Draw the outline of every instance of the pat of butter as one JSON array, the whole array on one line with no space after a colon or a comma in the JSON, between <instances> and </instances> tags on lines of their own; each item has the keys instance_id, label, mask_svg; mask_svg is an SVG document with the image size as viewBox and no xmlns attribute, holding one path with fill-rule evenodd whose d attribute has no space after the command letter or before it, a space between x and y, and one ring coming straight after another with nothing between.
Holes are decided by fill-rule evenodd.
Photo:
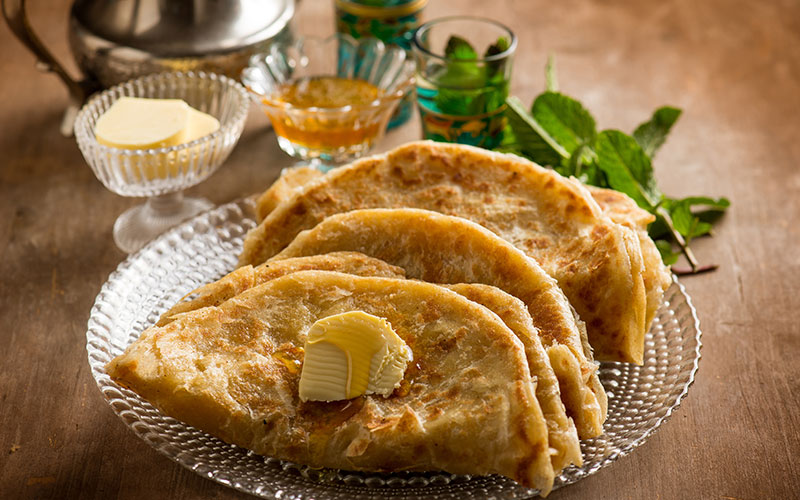
<instances>
[{"instance_id":1,"label":"pat of butter","mask_svg":"<svg viewBox=\"0 0 800 500\"><path fill-rule=\"evenodd\" d=\"M156 99L121 97L98 119L95 128L96 138L101 144L112 147L127 149L148 149L173 146L185 142L190 108L182 99Z\"/></svg>"},{"instance_id":2,"label":"pat of butter","mask_svg":"<svg viewBox=\"0 0 800 500\"><path fill-rule=\"evenodd\" d=\"M191 141L212 133L220 127L219 121L214 117L190 107L185 101L178 99L157 99L126 97L120 97L98 120L95 127L95 134L98 142L104 145L124 149L149 149L173 146Z\"/></svg>"},{"instance_id":3,"label":"pat of butter","mask_svg":"<svg viewBox=\"0 0 800 500\"><path fill-rule=\"evenodd\" d=\"M301 401L331 401L349 399L365 394L377 394L387 397L400 385L407 365L413 358L412 351L394 331L387 320L360 311L352 311L323 318L314 323L310 329L304 346L305 356L299 384L299 393Z\"/></svg>"},{"instance_id":4,"label":"pat of butter","mask_svg":"<svg viewBox=\"0 0 800 500\"><path fill-rule=\"evenodd\" d=\"M219 121L214 117L210 115L189 107L189 113L188 122L186 130L186 136L184 142L189 142L203 137L217 131L220 127Z\"/></svg>"}]
</instances>

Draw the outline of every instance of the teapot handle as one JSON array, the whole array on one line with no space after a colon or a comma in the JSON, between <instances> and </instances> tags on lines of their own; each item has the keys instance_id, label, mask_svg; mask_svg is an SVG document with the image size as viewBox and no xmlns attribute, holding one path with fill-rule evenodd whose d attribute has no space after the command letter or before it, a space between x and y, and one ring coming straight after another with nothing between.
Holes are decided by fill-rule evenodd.
<instances>
[{"instance_id":1,"label":"teapot handle","mask_svg":"<svg viewBox=\"0 0 800 500\"><path fill-rule=\"evenodd\" d=\"M32 29L25 10L25 0L2 0L3 15L12 31L16 36L38 58L37 68L45 71L54 72L65 84L74 103L78 105L82 104L91 93L99 87L90 80L77 81L71 78L64 68L45 47Z\"/></svg>"}]
</instances>

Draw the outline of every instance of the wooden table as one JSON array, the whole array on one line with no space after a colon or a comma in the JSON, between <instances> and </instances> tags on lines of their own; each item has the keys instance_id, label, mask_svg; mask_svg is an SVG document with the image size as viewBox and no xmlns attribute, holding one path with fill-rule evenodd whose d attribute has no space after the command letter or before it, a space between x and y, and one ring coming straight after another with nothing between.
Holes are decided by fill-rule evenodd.
<instances>
[{"instance_id":1,"label":"wooden table","mask_svg":"<svg viewBox=\"0 0 800 500\"><path fill-rule=\"evenodd\" d=\"M609 0L545 2L539 0L433 1L425 12L428 19L459 12L487 16L508 24L520 37L512 91L528 103L544 86L543 68L547 53L556 54L562 90L583 100L603 128L630 130L662 103L680 106L686 111L655 162L661 188L672 195L727 195L734 204L713 238L695 242L699 259L720 264L718 272L683 279L701 315L704 349L698 379L678 412L639 449L593 476L552 494L551 499L800 498L800 229L800 5L796 2L725 0ZM87 318L95 297L105 279L126 256L112 243L111 227L118 214L141 200L121 198L105 189L87 167L75 143L59 134L59 122L68 97L57 78L36 72L32 58L4 27L0 27L0 362L0 498L245 498L242 494L205 479L164 458L129 431L104 402L90 374L84 345ZM264 117L253 109L242 139L225 166L190 193L223 203L267 186L290 161L280 151ZM60 59L69 58L65 38L68 2L32 1L33 24ZM298 32L332 31L332 1L303 0L295 24ZM416 121L387 136L381 150L420 136Z\"/></svg>"}]
</instances>

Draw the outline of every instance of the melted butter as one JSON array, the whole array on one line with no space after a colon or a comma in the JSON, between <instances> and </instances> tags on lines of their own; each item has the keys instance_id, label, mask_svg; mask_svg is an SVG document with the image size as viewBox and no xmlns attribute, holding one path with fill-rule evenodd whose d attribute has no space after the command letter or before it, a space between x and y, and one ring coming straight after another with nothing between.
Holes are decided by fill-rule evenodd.
<instances>
[{"instance_id":1,"label":"melted butter","mask_svg":"<svg viewBox=\"0 0 800 500\"><path fill-rule=\"evenodd\" d=\"M414 357L405 342L394 332L387 320L359 311L352 311L321 319L314 323L309 331L305 346L305 356L299 386L299 394L302 401L334 401L353 398L365 394L379 394L387 397L400 385L407 365Z\"/></svg>"},{"instance_id":2,"label":"melted butter","mask_svg":"<svg viewBox=\"0 0 800 500\"><path fill-rule=\"evenodd\" d=\"M272 354L273 357L281 362L291 374L296 374L300 371L302 364L298 358L302 353L302 349L293 347L289 349L277 351Z\"/></svg>"}]
</instances>

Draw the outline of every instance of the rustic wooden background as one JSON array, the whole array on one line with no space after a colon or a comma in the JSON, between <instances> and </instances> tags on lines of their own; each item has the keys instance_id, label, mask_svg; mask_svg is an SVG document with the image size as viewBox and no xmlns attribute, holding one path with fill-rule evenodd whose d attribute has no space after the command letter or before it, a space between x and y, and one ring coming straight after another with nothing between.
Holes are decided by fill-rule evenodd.
<instances>
[{"instance_id":1,"label":"rustic wooden background","mask_svg":"<svg viewBox=\"0 0 800 500\"><path fill-rule=\"evenodd\" d=\"M428 19L459 12L487 16L508 24L520 36L512 91L528 103L543 87L543 66L548 53L556 54L562 90L580 98L595 115L600 126L630 130L662 103L680 106L686 111L657 159L656 168L662 190L673 195L703 194L728 196L734 204L714 237L696 243L699 259L721 265L715 273L683 279L698 308L704 334L703 359L696 384L678 412L639 449L593 476L552 494L552 499L777 499L800 498L800 232L800 3L792 0L569 0L546 2L539 0L432 0L425 13ZM86 165L74 141L60 136L58 127L68 95L54 76L37 73L30 55L3 24L0 33L0 498L244 498L241 494L187 471L157 453L127 429L104 402L89 372L84 344L86 323L92 303L104 280L125 257L112 243L111 228L117 215L140 200L122 198L104 189ZM222 204L267 186L289 161L279 150L263 116L253 109L242 139L223 169L189 192ZM69 57L66 39L67 0L29 2L34 26L62 61ZM332 1L303 0L295 24L297 32L332 32ZM419 126L414 122L389 135L380 149L419 137Z\"/></svg>"}]
</instances>

